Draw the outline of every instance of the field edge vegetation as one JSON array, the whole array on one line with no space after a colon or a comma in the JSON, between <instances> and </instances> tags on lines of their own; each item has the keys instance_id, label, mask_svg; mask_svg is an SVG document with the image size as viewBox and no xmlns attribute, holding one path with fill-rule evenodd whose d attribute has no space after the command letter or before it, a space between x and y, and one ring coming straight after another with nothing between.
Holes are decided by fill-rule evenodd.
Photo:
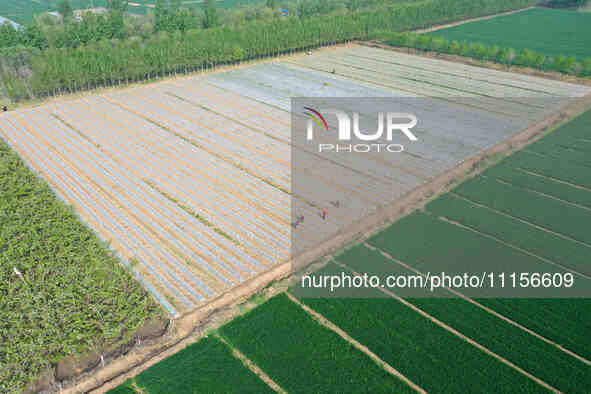
<instances>
[{"instance_id":1,"label":"field edge vegetation","mask_svg":"<svg viewBox=\"0 0 591 394\"><path fill-rule=\"evenodd\" d=\"M17 392L34 383L41 373L54 368L62 359L81 355L128 341L147 320L163 315L163 311L103 241L77 217L73 209L57 198L46 182L39 178L4 141L0 140L0 335L3 344L0 348L0 392Z\"/></svg>"}]
</instances>

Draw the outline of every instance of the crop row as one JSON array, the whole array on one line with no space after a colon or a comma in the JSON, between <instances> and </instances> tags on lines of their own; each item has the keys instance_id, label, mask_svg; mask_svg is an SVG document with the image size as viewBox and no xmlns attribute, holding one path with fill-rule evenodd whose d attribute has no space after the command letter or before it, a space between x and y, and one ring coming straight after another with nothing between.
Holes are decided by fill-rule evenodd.
<instances>
[{"instance_id":1,"label":"crop row","mask_svg":"<svg viewBox=\"0 0 591 394\"><path fill-rule=\"evenodd\" d=\"M502 183L493 178L485 178L479 176L468 181L457 187L454 192L468 199L513 216L527 221L550 230L591 245L591 235L588 230L591 219L591 213L584 209L526 190L507 184Z\"/></svg>"},{"instance_id":2,"label":"crop row","mask_svg":"<svg viewBox=\"0 0 591 394\"><path fill-rule=\"evenodd\" d=\"M529 151L548 156L557 159L562 159L568 162L572 162L590 168L591 166L591 160L589 157L588 149L578 150L580 149L573 149L570 147L565 147L558 145L549 146L548 144L536 144L527 149ZM581 142L582 146L586 142Z\"/></svg>"},{"instance_id":3,"label":"crop row","mask_svg":"<svg viewBox=\"0 0 591 394\"><path fill-rule=\"evenodd\" d=\"M466 78L476 81L484 82L493 86L497 85L522 89L518 97L542 97L546 96L557 97L578 97L585 94L588 88L581 85L548 79L543 79L532 75L496 70L463 64L459 65L453 62L444 62L439 59L430 57L419 57L410 66L407 59L418 57L416 56L398 51L394 53L389 52L377 53L370 46L358 51L360 56L365 57L369 56L378 61L418 70L435 72L447 76L452 76Z\"/></svg>"},{"instance_id":4,"label":"crop row","mask_svg":"<svg viewBox=\"0 0 591 394\"><path fill-rule=\"evenodd\" d=\"M524 171L514 167L509 161L508 163L496 166L490 169L486 172L486 176L496 178L528 190L533 190L553 197L589 208L591 208L591 191L564 183L558 182L545 176L528 171Z\"/></svg>"},{"instance_id":5,"label":"crop row","mask_svg":"<svg viewBox=\"0 0 591 394\"><path fill-rule=\"evenodd\" d=\"M523 272L535 272L539 270L549 270L561 272L565 270L551 266L540 259L507 246L483 235L438 219L436 216L421 212L416 212L402 219L395 225L372 237L369 242L373 245L389 253L396 258L410 263L422 272L481 272L490 271L511 273L516 270ZM475 294L484 294L476 290Z\"/></svg>"},{"instance_id":6,"label":"crop row","mask_svg":"<svg viewBox=\"0 0 591 394\"><path fill-rule=\"evenodd\" d=\"M515 246L550 260L556 263L582 273L591 275L591 267L588 256L589 252L587 247L525 223L509 216L503 215L481 206L476 205L451 194L446 194L427 204L426 209L436 215L444 217L494 237Z\"/></svg>"},{"instance_id":7,"label":"crop row","mask_svg":"<svg viewBox=\"0 0 591 394\"><path fill-rule=\"evenodd\" d=\"M543 388L507 365L487 354L398 301L382 294L376 289L369 289L361 293L357 292L354 298L346 297L339 293L319 295L315 298L302 297L302 301L344 330L409 379L428 392L454 393L463 392L513 392L517 391L544 392ZM349 262L362 272L375 273L384 269L397 274L410 273L398 269L387 262L377 253L360 246L339 257L338 261L346 264ZM340 274L343 270L333 264L314 274L325 275ZM464 366L470 365L469 372ZM468 322L473 319L469 314Z\"/></svg>"},{"instance_id":8,"label":"crop row","mask_svg":"<svg viewBox=\"0 0 591 394\"><path fill-rule=\"evenodd\" d=\"M588 176L589 167L580 164L569 160L568 157L571 152L566 152L566 156L559 157L544 155L527 150L523 150L514 154L505 160L504 163L520 169L544 176L552 178L578 186L587 188L591 188L591 181Z\"/></svg>"},{"instance_id":9,"label":"crop row","mask_svg":"<svg viewBox=\"0 0 591 394\"><path fill-rule=\"evenodd\" d=\"M408 62L409 57L401 56L397 53L386 56L384 52L366 47L363 51L353 51L349 49L339 53L328 54L323 58L335 64L346 65L361 71L372 71L383 76L387 76L390 81L407 84L411 81L422 84L424 88L448 88L451 95L457 96L492 97L504 98L517 104L520 111L525 112L530 112L534 111L531 98L547 98L550 97L541 92L532 92L517 86L512 86L506 83L496 83L485 80L474 79L464 69L462 74L453 73L453 68L463 68L456 65L452 68L451 64L446 72L429 70L418 67L412 67Z\"/></svg>"},{"instance_id":10,"label":"crop row","mask_svg":"<svg viewBox=\"0 0 591 394\"><path fill-rule=\"evenodd\" d=\"M548 144L562 147L577 151L586 152L588 153L591 152L591 140L588 132L587 136L581 135L579 138L575 135L567 134L566 130L563 134L558 132L550 134L548 137L554 137L552 138L545 138L537 142L536 145L541 144ZM581 127L590 127L586 125Z\"/></svg>"},{"instance_id":11,"label":"crop row","mask_svg":"<svg viewBox=\"0 0 591 394\"><path fill-rule=\"evenodd\" d=\"M445 293L433 294L427 289L419 289L407 301L499 355L553 386L567 391L580 392L589 384L590 367L558 349L554 345L546 343L475 305L462 299L440 297ZM374 299L381 296L367 293L356 293L359 298L369 299L363 301L340 299L338 294L322 298L304 299L306 303L322 309L327 318L336 317L338 324L354 336L362 335L364 339L360 341L373 349L381 343L386 343L391 347L390 341L373 341L368 337L375 336L380 339L379 328L381 323L387 327L405 330L398 324L389 324L387 309L393 307L380 299ZM546 324L545 334L554 334L549 338L561 344L568 343L573 351L587 354L589 347L584 339L588 334L588 324L575 323L579 314L587 315L588 301L579 303L576 308L557 316L550 313L543 300L521 300L510 300L517 309L508 316L521 324L528 326L534 321L539 325ZM386 275L409 275L413 272L387 259L378 253L363 246L359 246L337 257L338 261L357 272L380 276L384 284ZM354 306L356 302L363 302L369 310L376 309L375 318L370 312L348 313L347 309L338 312L338 305ZM354 319L355 324L365 320L368 314L371 325L358 330L353 323L346 323L347 319ZM399 249L404 241L399 238L390 238L391 249ZM506 387L515 387L519 381L515 376L497 367L507 379L512 376L515 381ZM497 311L496 299L477 300ZM419 265L418 256L414 259L408 259L402 261L414 267ZM433 359L443 358L435 348L432 355ZM395 369L402 364L400 360L392 360ZM464 239L455 239L455 245L463 245ZM421 326L416 322L407 329L412 330ZM469 356L470 352L465 350L466 354L459 352L455 355ZM440 267L432 267L431 272L439 272ZM491 378L502 379L489 371ZM390 289L395 293L402 294L399 289ZM385 318L384 324L376 321L381 318ZM405 332L405 337L412 337L412 333ZM406 226L399 226L403 230L411 230ZM568 304L570 300L563 300L562 304ZM502 314L506 308L498 308ZM436 379L431 384L440 384ZM444 341L437 346L444 347ZM369 243L375 245L370 238ZM443 349L446 353L452 351Z\"/></svg>"},{"instance_id":12,"label":"crop row","mask_svg":"<svg viewBox=\"0 0 591 394\"><path fill-rule=\"evenodd\" d=\"M374 361L330 330L320 325L302 309L284 294L276 296L247 314L238 318L221 328L221 334L273 379L280 387L291 393L330 392L348 393L361 391L374 393L411 392L411 388L378 366Z\"/></svg>"},{"instance_id":13,"label":"crop row","mask_svg":"<svg viewBox=\"0 0 591 394\"><path fill-rule=\"evenodd\" d=\"M496 299L489 298L477 300L482 304L511 319L518 322L526 327L587 359L591 359L591 345L587 339L591 333L590 315L591 311L591 303L588 298L572 299Z\"/></svg>"},{"instance_id":14,"label":"crop row","mask_svg":"<svg viewBox=\"0 0 591 394\"><path fill-rule=\"evenodd\" d=\"M405 297L406 301L470 338L505 359L560 390L582 392L589 383L589 366L577 360L554 346L541 340L470 302L455 297L443 298L445 291L432 293L427 289L416 289L412 292L395 288L389 289L390 293L385 294L375 289L355 289L355 294L349 294L347 289L339 289L331 294L327 289L315 292L296 287L292 290L308 305L339 326L406 376L427 390L457 392L463 390L465 384L490 390L498 381L501 386L494 391L536 390L534 382L488 355L397 301L390 298L392 293ZM480 299L478 301L530 328L545 325L544 335L586 356L589 347L585 341L589 328L576 317L581 314L587 315L588 302L572 303L568 300L559 300L562 306L571 305L557 315L558 309L548 307L546 300L512 300ZM387 275L413 275L410 270L361 245L335 257L337 261L356 272L379 276L384 284ZM454 364L471 365L469 377L448 378L466 371ZM340 274L342 268L333 266L315 274ZM400 247L401 240L391 239L393 247ZM405 260L404 263L416 266L418 260ZM424 370L432 366L438 371ZM451 371L437 363L446 364ZM400 356L410 351L408 357ZM508 312L510 306L516 309Z\"/></svg>"}]
</instances>

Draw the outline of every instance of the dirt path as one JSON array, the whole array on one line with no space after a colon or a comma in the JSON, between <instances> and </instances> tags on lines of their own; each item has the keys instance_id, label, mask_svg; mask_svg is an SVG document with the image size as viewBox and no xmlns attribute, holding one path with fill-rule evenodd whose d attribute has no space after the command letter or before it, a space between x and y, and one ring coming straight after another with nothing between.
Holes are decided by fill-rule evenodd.
<instances>
[{"instance_id":1,"label":"dirt path","mask_svg":"<svg viewBox=\"0 0 591 394\"><path fill-rule=\"evenodd\" d=\"M217 338L232 350L234 357L235 357L242 361L244 365L248 368L254 373L270 387L276 392L280 394L287 394L287 392L283 389L274 381L259 367L253 362L249 359L240 351L229 343L220 335L216 335Z\"/></svg>"}]
</instances>

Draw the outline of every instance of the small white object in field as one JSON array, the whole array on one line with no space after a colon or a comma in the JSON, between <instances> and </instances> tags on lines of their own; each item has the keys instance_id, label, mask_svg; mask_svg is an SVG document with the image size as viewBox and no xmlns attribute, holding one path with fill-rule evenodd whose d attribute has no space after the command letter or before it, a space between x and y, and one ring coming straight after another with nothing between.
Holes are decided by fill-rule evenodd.
<instances>
[{"instance_id":1,"label":"small white object in field","mask_svg":"<svg viewBox=\"0 0 591 394\"><path fill-rule=\"evenodd\" d=\"M16 275L20 277L23 281L24 282L26 283L25 279L22 273L15 267L13 267L13 269Z\"/></svg>"},{"instance_id":2,"label":"small white object in field","mask_svg":"<svg viewBox=\"0 0 591 394\"><path fill-rule=\"evenodd\" d=\"M307 54L308 55L312 55L312 51L308 51Z\"/></svg>"}]
</instances>

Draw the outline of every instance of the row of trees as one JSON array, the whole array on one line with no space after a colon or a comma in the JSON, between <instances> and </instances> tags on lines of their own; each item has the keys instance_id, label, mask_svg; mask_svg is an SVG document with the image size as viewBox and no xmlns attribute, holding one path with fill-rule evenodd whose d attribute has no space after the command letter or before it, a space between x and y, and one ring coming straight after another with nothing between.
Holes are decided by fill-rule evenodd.
<instances>
[{"instance_id":1,"label":"row of trees","mask_svg":"<svg viewBox=\"0 0 591 394\"><path fill-rule=\"evenodd\" d=\"M553 8L568 8L583 7L590 2L588 1L590 0L545 0L541 3L544 5Z\"/></svg>"},{"instance_id":2,"label":"row of trees","mask_svg":"<svg viewBox=\"0 0 591 394\"><path fill-rule=\"evenodd\" d=\"M487 45L480 43L472 43L447 40L443 37L410 33L395 33L389 32L380 34L380 39L390 45L451 54L500 63L507 65L515 65L534 68L547 71L555 71L567 74L586 76L591 76L591 58L578 61L575 57L557 56L548 56L528 49L520 50Z\"/></svg>"},{"instance_id":3,"label":"row of trees","mask_svg":"<svg viewBox=\"0 0 591 394\"><path fill-rule=\"evenodd\" d=\"M8 84L24 87L24 91L12 94L13 98L48 95L153 78L172 73L184 73L230 63L269 56L352 40L375 38L379 31L404 31L530 5L536 0L423 0L364 11L351 12L341 15L322 15L301 19L296 17L252 22L232 27L225 26L203 30L192 29L185 32L160 32L145 41L135 40L105 40L91 43L75 48L49 48L31 57L31 73L27 75L4 75Z\"/></svg>"},{"instance_id":4,"label":"row of trees","mask_svg":"<svg viewBox=\"0 0 591 394\"><path fill-rule=\"evenodd\" d=\"M285 17L281 10L287 9L292 17L303 19L318 15L341 14L357 10L373 9L395 3L418 1L411 0L268 0L247 5L234 7L230 9L217 9L216 0L205 0L203 7L183 8L180 0L156 0L154 10L149 11L147 15L131 15L127 13L128 5L127 0L109 0L107 13L98 15L90 12L84 13L81 19L75 18L69 0L61 0L56 7L62 17L58 20L48 15L38 16L35 21L18 30L8 24L0 27L0 48L19 45L37 47L41 49L49 47L76 47L92 41L115 38L122 39L135 37L145 39L158 32L188 31L194 29L205 29L220 26L235 26L259 20L281 19Z\"/></svg>"}]
</instances>

